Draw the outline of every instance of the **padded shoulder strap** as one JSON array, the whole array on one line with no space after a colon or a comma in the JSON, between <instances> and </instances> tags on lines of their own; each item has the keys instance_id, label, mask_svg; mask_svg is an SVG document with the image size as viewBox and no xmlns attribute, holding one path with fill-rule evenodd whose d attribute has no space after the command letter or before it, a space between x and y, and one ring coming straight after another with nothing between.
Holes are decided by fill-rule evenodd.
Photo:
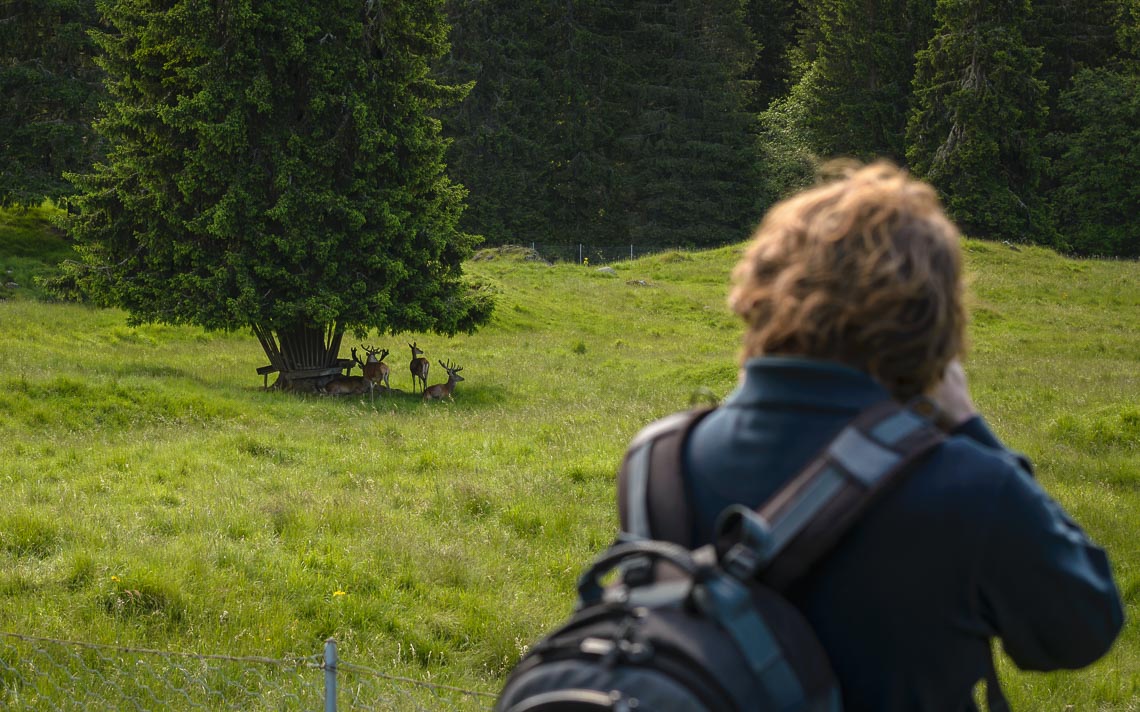
<instances>
[{"instance_id":1,"label":"padded shoulder strap","mask_svg":"<svg viewBox=\"0 0 1140 712\"><path fill-rule=\"evenodd\" d=\"M695 544L692 540L693 515L686 494L682 470L682 458L685 439L698 422L711 412L711 407L674 413L645 427L633 440L626 453L619 471L618 486L618 504L622 531L641 538L661 539L691 548Z\"/></svg>"}]
</instances>

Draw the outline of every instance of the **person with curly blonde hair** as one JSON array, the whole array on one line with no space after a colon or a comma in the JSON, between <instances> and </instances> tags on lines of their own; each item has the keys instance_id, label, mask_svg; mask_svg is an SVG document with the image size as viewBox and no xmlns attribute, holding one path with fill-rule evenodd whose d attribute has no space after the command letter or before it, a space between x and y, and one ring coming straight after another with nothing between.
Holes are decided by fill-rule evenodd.
<instances>
[{"instance_id":1,"label":"person with curly blonde hair","mask_svg":"<svg viewBox=\"0 0 1140 712\"><path fill-rule=\"evenodd\" d=\"M965 315L963 310L958 231L942 212L933 188L886 164L875 164L838 181L800 194L774 207L767 215L734 273L736 285L729 302L747 324L743 354L745 359L769 354L835 360L869 374L901 401L924 392L940 380L945 367L963 352Z\"/></svg>"},{"instance_id":2,"label":"person with curly blonde hair","mask_svg":"<svg viewBox=\"0 0 1140 712\"><path fill-rule=\"evenodd\" d=\"M975 408L961 361L966 347L959 231L945 215L933 188L890 164L848 167L838 178L806 190L774 206L764 218L734 272L729 304L745 323L739 385L716 410L696 423L684 443L682 476L692 532L681 544L694 548L714 540L716 518L730 505L760 506L861 412L886 398L909 404L921 398L948 436L893 489L883 495L818 565L784 592L813 627L833 667L847 711L975 710L974 689L984 679L998 705L990 642L997 637L1016 665L1033 671L1083 667L1106 653L1123 625L1122 605L1106 556L1033 479L1030 461L1004 447ZM627 502L619 500L624 526Z\"/></svg>"}]
</instances>

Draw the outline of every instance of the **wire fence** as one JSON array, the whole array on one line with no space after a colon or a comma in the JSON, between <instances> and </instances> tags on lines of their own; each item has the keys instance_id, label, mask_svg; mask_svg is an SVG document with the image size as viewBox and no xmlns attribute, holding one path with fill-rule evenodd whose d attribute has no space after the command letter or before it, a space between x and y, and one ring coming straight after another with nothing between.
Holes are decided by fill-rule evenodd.
<instances>
[{"instance_id":1,"label":"wire fence","mask_svg":"<svg viewBox=\"0 0 1140 712\"><path fill-rule=\"evenodd\" d=\"M494 705L495 695L396 676L338 660L336 642L330 639L320 654L289 659L191 654L63 640L0 632L0 709L68 711L133 710L198 710L289 711L388 710L415 712L488 710Z\"/></svg>"},{"instance_id":2,"label":"wire fence","mask_svg":"<svg viewBox=\"0 0 1140 712\"><path fill-rule=\"evenodd\" d=\"M528 246L543 259L549 262L569 262L595 264L599 265L628 260L664 252L677 251L688 252L697 249L714 249L724 245L705 245L698 248L684 246L666 245L604 244L570 243L550 243L532 242L523 246Z\"/></svg>"}]
</instances>

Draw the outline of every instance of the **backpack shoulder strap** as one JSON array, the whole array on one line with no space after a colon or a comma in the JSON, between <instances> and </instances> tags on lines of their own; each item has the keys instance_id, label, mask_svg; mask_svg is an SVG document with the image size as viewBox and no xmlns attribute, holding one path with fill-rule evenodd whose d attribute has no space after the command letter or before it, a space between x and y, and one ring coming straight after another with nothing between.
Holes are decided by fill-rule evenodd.
<instances>
[{"instance_id":1,"label":"backpack shoulder strap","mask_svg":"<svg viewBox=\"0 0 1140 712\"><path fill-rule=\"evenodd\" d=\"M739 505L727 509L718 523L717 548L728 566L758 574L765 583L782 591L814 565L883 493L895 486L916 462L944 440L944 433L930 421L891 399L870 407L846 426L804 469L755 511Z\"/></svg>"},{"instance_id":2,"label":"backpack shoulder strap","mask_svg":"<svg viewBox=\"0 0 1140 712\"><path fill-rule=\"evenodd\" d=\"M691 547L693 515L686 494L682 470L682 459L685 440L696 424L714 409L702 408L675 413L646 426L631 442L620 467L618 481L618 505L622 531L640 538L660 539Z\"/></svg>"}]
</instances>

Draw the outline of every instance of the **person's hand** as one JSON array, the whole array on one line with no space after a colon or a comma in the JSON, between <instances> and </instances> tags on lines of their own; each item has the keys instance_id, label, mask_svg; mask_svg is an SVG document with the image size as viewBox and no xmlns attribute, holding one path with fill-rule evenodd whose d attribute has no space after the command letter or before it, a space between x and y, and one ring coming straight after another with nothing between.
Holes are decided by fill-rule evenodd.
<instances>
[{"instance_id":1,"label":"person's hand","mask_svg":"<svg viewBox=\"0 0 1140 712\"><path fill-rule=\"evenodd\" d=\"M978 414L969 393L965 371L959 359L955 358L947 366L942 379L931 391L928 396L938 407L942 413L942 419L948 427L955 427L963 423Z\"/></svg>"}]
</instances>

